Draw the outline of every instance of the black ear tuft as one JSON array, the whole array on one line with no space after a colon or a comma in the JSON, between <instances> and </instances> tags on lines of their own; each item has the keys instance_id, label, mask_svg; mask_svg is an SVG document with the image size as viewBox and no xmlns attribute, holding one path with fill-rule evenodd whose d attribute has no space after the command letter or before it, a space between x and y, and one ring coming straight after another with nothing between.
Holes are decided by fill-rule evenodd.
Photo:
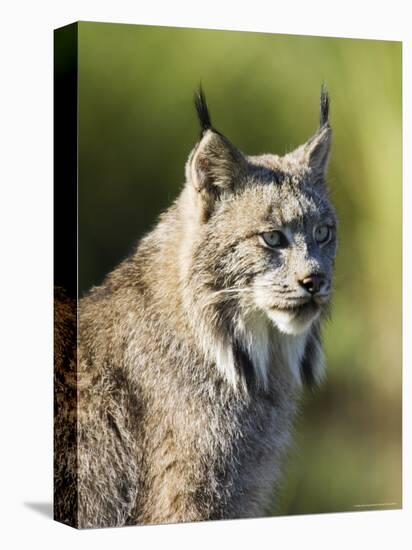
<instances>
[{"instance_id":1,"label":"black ear tuft","mask_svg":"<svg viewBox=\"0 0 412 550\"><path fill-rule=\"evenodd\" d=\"M322 127L326 125L329 125L329 106L330 102L328 92L324 84L323 83L321 88L320 103L320 127Z\"/></svg>"},{"instance_id":2,"label":"black ear tuft","mask_svg":"<svg viewBox=\"0 0 412 550\"><path fill-rule=\"evenodd\" d=\"M201 84L196 92L194 97L195 106L198 116L201 128L201 132L200 137L202 137L205 131L212 128L211 120L206 100Z\"/></svg>"}]
</instances>

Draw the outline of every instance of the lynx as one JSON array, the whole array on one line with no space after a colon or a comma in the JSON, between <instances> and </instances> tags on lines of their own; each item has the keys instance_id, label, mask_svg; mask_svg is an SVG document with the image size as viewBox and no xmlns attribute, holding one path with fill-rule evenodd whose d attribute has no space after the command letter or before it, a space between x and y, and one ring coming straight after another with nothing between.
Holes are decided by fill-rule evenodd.
<instances>
[{"instance_id":1,"label":"lynx","mask_svg":"<svg viewBox=\"0 0 412 550\"><path fill-rule=\"evenodd\" d=\"M329 309L336 244L337 217L328 196L325 180L331 142L328 93L322 87L320 103L320 126L307 142L282 157L271 153L247 157L213 126L202 88L194 98L202 132L185 165L186 183L172 206L162 214L156 227L140 241L134 254L125 260L79 303L76 437L77 457L56 474L56 514L63 522L73 518L77 527L99 527L255 517L273 514L285 456L291 442L293 423L305 384L316 384L322 379L324 364L321 343L321 324ZM78 498L68 498L70 479ZM64 441L64 421L58 428Z\"/></svg>"}]
</instances>

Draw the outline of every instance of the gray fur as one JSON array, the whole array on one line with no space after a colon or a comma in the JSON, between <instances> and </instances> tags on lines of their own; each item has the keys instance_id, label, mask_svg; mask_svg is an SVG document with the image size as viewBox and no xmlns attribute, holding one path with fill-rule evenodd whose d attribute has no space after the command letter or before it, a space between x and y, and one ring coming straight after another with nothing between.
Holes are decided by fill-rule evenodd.
<instances>
[{"instance_id":1,"label":"gray fur","mask_svg":"<svg viewBox=\"0 0 412 550\"><path fill-rule=\"evenodd\" d=\"M77 448L78 503L77 524L80 528L262 516L272 512L281 473L282 461L291 441L292 426L302 389L302 378L320 380L324 373L319 328L330 299L336 243L336 217L327 195L324 177L329 156L331 133L323 90L321 127L307 143L283 157L275 155L245 156L214 128L206 128L187 161L185 186L173 205L161 216L158 225L139 243L137 250L81 301L79 319ZM326 276L323 291L312 300L298 282L308 274L321 272ZM261 233L281 229L290 243L278 251L263 246ZM321 246L314 241L314 227L325 222L333 228L331 241ZM206 109L204 120L211 120Z\"/></svg>"}]
</instances>

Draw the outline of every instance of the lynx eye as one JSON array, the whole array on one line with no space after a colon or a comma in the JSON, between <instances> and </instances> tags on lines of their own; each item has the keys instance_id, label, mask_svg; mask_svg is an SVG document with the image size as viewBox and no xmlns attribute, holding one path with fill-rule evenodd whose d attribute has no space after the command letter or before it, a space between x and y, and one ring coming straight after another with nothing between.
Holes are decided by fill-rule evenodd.
<instances>
[{"instance_id":1,"label":"lynx eye","mask_svg":"<svg viewBox=\"0 0 412 550\"><path fill-rule=\"evenodd\" d=\"M283 234L279 231L272 231L268 232L261 233L261 237L265 244L271 248L275 248L280 247L285 245L286 240Z\"/></svg>"},{"instance_id":2,"label":"lynx eye","mask_svg":"<svg viewBox=\"0 0 412 550\"><path fill-rule=\"evenodd\" d=\"M314 237L317 243L320 244L326 243L330 238L331 234L331 228L327 225L320 225L315 228L314 233Z\"/></svg>"}]
</instances>

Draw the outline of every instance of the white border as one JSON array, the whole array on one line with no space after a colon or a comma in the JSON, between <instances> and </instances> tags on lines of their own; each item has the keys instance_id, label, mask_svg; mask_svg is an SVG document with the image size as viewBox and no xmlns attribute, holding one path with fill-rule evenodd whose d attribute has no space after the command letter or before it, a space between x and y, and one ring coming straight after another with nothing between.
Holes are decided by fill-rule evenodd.
<instances>
[{"instance_id":1,"label":"white border","mask_svg":"<svg viewBox=\"0 0 412 550\"><path fill-rule=\"evenodd\" d=\"M407 544L407 522L411 520L410 493L411 481L407 466L411 461L411 404L410 377L404 368L404 511L368 512L315 516L307 516L152 528L148 527L79 532L52 522L46 517L25 506L25 502L43 502L51 499L52 444L51 437L51 379L52 319L51 315L52 249L52 29L77 20L88 20L195 27L396 40L404 40L404 121L409 120L411 37L407 2L400 0L388 2L350 0L266 2L254 0L243 5L229 0L169 1L152 0L147 4L130 0L88 0L22 2L17 0L2 6L0 85L0 129L2 140L0 169L1 301L0 309L1 329L1 449L0 536L5 548L32 546L42 548L111 548L133 542L141 547L221 547L225 544L242 548L259 546L297 548L405 548ZM404 282L411 279L408 207L411 203L410 178L410 155L404 156ZM404 364L410 357L410 290L404 285ZM410 127L404 122L404 152L412 151Z\"/></svg>"}]
</instances>

